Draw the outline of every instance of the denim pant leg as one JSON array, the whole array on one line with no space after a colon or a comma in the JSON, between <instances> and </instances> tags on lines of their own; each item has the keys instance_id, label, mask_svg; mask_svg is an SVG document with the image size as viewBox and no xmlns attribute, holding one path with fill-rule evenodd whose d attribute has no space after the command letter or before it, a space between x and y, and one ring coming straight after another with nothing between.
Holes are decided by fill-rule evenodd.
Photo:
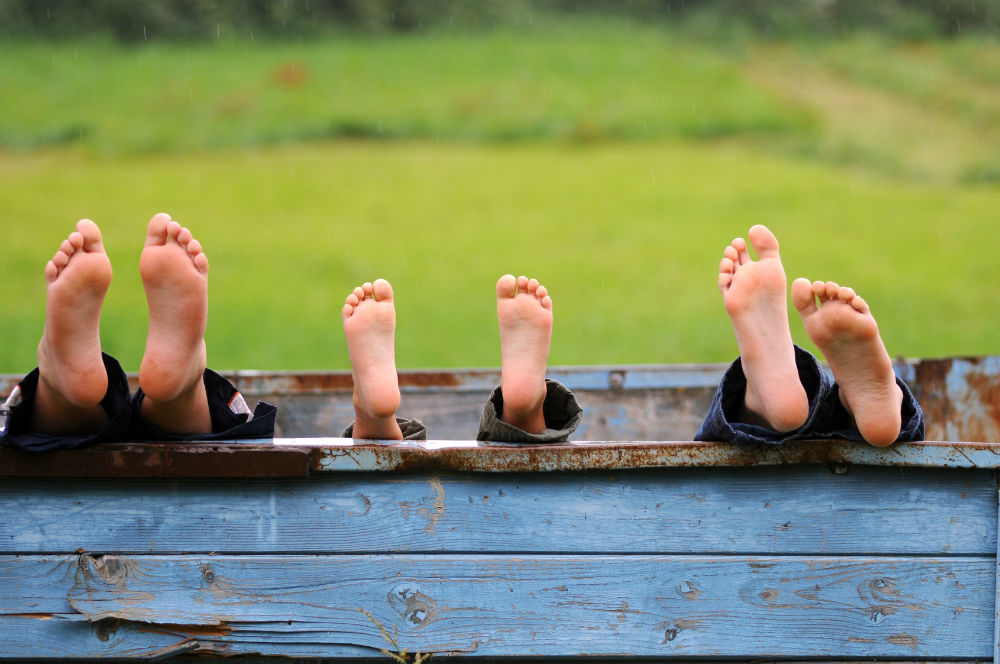
<instances>
[{"instance_id":1,"label":"denim pant leg","mask_svg":"<svg viewBox=\"0 0 1000 664\"><path fill-rule=\"evenodd\" d=\"M141 405L146 396L140 388L131 399L132 421L130 436L132 440L158 441L221 440L273 438L277 408L265 402L258 402L252 413L242 395L230 381L212 370L204 369L203 378L211 419L212 431L193 434L177 434L164 431L147 421L141 414Z\"/></svg>"},{"instance_id":2,"label":"denim pant leg","mask_svg":"<svg viewBox=\"0 0 1000 664\"><path fill-rule=\"evenodd\" d=\"M33 410L40 374L37 368L27 375L13 390L1 408L6 412L7 418L0 428L0 445L32 451L49 451L81 448L99 443L127 439L130 426L131 412L129 405L129 388L127 375L117 361L109 355L101 353L108 378L107 390L100 404L110 420L99 431L61 436L50 435L34 431L32 427Z\"/></svg>"},{"instance_id":3,"label":"denim pant leg","mask_svg":"<svg viewBox=\"0 0 1000 664\"><path fill-rule=\"evenodd\" d=\"M822 421L818 421L808 437L821 438L842 439L861 442L865 442L852 417L841 404L839 396L839 386L835 382L827 396L827 406L823 409L826 414ZM907 384L897 376L895 381L902 391L903 397L901 408L901 430L895 442L923 441L925 434L925 427L922 409Z\"/></svg>"},{"instance_id":4,"label":"denim pant leg","mask_svg":"<svg viewBox=\"0 0 1000 664\"><path fill-rule=\"evenodd\" d=\"M572 392L558 381L546 379L546 394L543 404L543 414L546 428L538 433L529 433L501 420L503 410L503 395L499 386L494 389L486 403L477 435L477 440L531 443L566 442L582 420L583 411Z\"/></svg>"},{"instance_id":5,"label":"denim pant leg","mask_svg":"<svg viewBox=\"0 0 1000 664\"><path fill-rule=\"evenodd\" d=\"M832 390L832 382L822 370L816 358L802 348L795 346L795 358L800 381L805 389L809 402L809 411L807 419L803 425L792 431L782 433L760 425L739 422L738 418L743 406L746 390L746 378L742 368L741 359L737 358L725 373L715 394L707 416L695 436L696 441L779 444L792 439L809 437L817 422L823 422L828 419L829 395Z\"/></svg>"},{"instance_id":6,"label":"denim pant leg","mask_svg":"<svg viewBox=\"0 0 1000 664\"><path fill-rule=\"evenodd\" d=\"M403 440L427 440L427 429L421 420L415 418L411 419L399 417L396 417L396 421L403 435ZM354 423L353 422L345 428L340 437L347 438L353 438Z\"/></svg>"}]
</instances>

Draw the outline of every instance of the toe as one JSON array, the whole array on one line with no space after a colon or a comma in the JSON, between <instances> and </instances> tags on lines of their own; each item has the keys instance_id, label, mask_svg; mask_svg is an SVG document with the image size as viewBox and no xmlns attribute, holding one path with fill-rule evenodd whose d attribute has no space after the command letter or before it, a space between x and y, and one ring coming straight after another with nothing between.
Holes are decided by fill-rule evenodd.
<instances>
[{"instance_id":1,"label":"toe","mask_svg":"<svg viewBox=\"0 0 1000 664\"><path fill-rule=\"evenodd\" d=\"M365 282L361 287L365 299L371 298L373 294L373 286L371 282Z\"/></svg>"},{"instance_id":2,"label":"toe","mask_svg":"<svg viewBox=\"0 0 1000 664\"><path fill-rule=\"evenodd\" d=\"M756 253L760 259L771 258L777 258L779 254L779 247L778 242L774 234L766 227L762 225L755 225L748 231L748 236Z\"/></svg>"},{"instance_id":3,"label":"toe","mask_svg":"<svg viewBox=\"0 0 1000 664\"><path fill-rule=\"evenodd\" d=\"M391 301L393 298L393 289L388 281L380 278L373 283L373 294L376 301Z\"/></svg>"},{"instance_id":4,"label":"toe","mask_svg":"<svg viewBox=\"0 0 1000 664\"><path fill-rule=\"evenodd\" d=\"M166 240L171 241L177 241L179 235L182 230L182 226L178 222L174 221L169 221L166 226Z\"/></svg>"},{"instance_id":5,"label":"toe","mask_svg":"<svg viewBox=\"0 0 1000 664\"><path fill-rule=\"evenodd\" d=\"M843 286L838 289L837 296L840 300L846 303L853 299L856 295L855 291L851 287Z\"/></svg>"},{"instance_id":6,"label":"toe","mask_svg":"<svg viewBox=\"0 0 1000 664\"><path fill-rule=\"evenodd\" d=\"M547 310L552 310L553 304L552 298L548 295L544 295L541 300L542 307Z\"/></svg>"},{"instance_id":7,"label":"toe","mask_svg":"<svg viewBox=\"0 0 1000 664\"><path fill-rule=\"evenodd\" d=\"M814 287L807 279L799 278L792 283L791 290L793 306L804 316L814 313L817 309Z\"/></svg>"},{"instance_id":8,"label":"toe","mask_svg":"<svg viewBox=\"0 0 1000 664\"><path fill-rule=\"evenodd\" d=\"M543 285L539 285L535 291L535 296L539 299L544 299L547 295L547 288Z\"/></svg>"},{"instance_id":9,"label":"toe","mask_svg":"<svg viewBox=\"0 0 1000 664\"><path fill-rule=\"evenodd\" d=\"M742 264L752 261L748 251L746 241L742 238L737 238L733 240L732 246L737 250L738 258L736 262L738 264Z\"/></svg>"},{"instance_id":10,"label":"toe","mask_svg":"<svg viewBox=\"0 0 1000 664\"><path fill-rule=\"evenodd\" d=\"M342 307L342 319L346 320L351 317L354 311L354 306L348 303L344 303L346 304Z\"/></svg>"},{"instance_id":11,"label":"toe","mask_svg":"<svg viewBox=\"0 0 1000 664\"><path fill-rule=\"evenodd\" d=\"M517 288L517 280L512 274L504 274L498 281L496 285L496 293L499 298L512 298L516 294Z\"/></svg>"},{"instance_id":12,"label":"toe","mask_svg":"<svg viewBox=\"0 0 1000 664\"><path fill-rule=\"evenodd\" d=\"M190 243L193 239L193 235L190 230L186 227L181 227L177 235L177 241L179 244L186 245Z\"/></svg>"},{"instance_id":13,"label":"toe","mask_svg":"<svg viewBox=\"0 0 1000 664\"><path fill-rule=\"evenodd\" d=\"M146 245L161 245L165 243L167 235L167 227L171 220L170 215L163 213L158 213L152 217L147 228L147 236Z\"/></svg>"},{"instance_id":14,"label":"toe","mask_svg":"<svg viewBox=\"0 0 1000 664\"><path fill-rule=\"evenodd\" d=\"M860 296L855 296L851 301L851 305L854 309L863 314L870 314L870 308L866 301Z\"/></svg>"},{"instance_id":15,"label":"toe","mask_svg":"<svg viewBox=\"0 0 1000 664\"><path fill-rule=\"evenodd\" d=\"M531 277L528 282L526 289L529 293L535 293L539 286L539 282L535 279Z\"/></svg>"},{"instance_id":16,"label":"toe","mask_svg":"<svg viewBox=\"0 0 1000 664\"><path fill-rule=\"evenodd\" d=\"M733 276L730 274L724 273L720 273L718 279L718 285L720 292L725 293L729 288L732 282Z\"/></svg>"}]
</instances>

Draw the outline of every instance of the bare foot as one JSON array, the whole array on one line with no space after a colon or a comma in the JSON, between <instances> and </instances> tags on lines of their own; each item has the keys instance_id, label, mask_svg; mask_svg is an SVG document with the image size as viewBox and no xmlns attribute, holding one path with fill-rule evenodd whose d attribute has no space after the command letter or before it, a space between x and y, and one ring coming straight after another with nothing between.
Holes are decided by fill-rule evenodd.
<instances>
[{"instance_id":1,"label":"bare foot","mask_svg":"<svg viewBox=\"0 0 1000 664\"><path fill-rule=\"evenodd\" d=\"M379 278L373 283L366 283L356 288L347 296L342 312L343 324L352 366L354 385L353 401L355 413L353 437L360 439L401 440L403 436L395 417L401 401L394 355L395 313L392 288L388 281Z\"/></svg>"},{"instance_id":2,"label":"bare foot","mask_svg":"<svg viewBox=\"0 0 1000 664\"><path fill-rule=\"evenodd\" d=\"M545 288L536 280L521 276L516 278L509 274L501 277L497 283L497 312L500 331L502 366L501 390L503 397L502 420L529 433L538 433L546 429L542 406L547 392L544 380L553 324L552 301Z\"/></svg>"},{"instance_id":3,"label":"bare foot","mask_svg":"<svg viewBox=\"0 0 1000 664\"><path fill-rule=\"evenodd\" d=\"M145 352L140 366L139 383L146 397L142 404L142 415L159 428L178 434L210 433L212 429L203 379L206 362L205 334L207 315L207 287L208 261L198 241L194 239L190 231L163 213L159 213L149 222L145 245L140 260L140 272L146 293L149 312L149 327Z\"/></svg>"},{"instance_id":4,"label":"bare foot","mask_svg":"<svg viewBox=\"0 0 1000 664\"><path fill-rule=\"evenodd\" d=\"M100 310L112 277L112 267L103 246L100 230L94 222L84 219L77 222L75 231L69 235L45 267L47 294L45 329L37 350L40 377L33 415L33 427L40 432L55 435L97 431L109 419L99 404L107 392L108 378L102 357L99 330Z\"/></svg>"},{"instance_id":5,"label":"bare foot","mask_svg":"<svg viewBox=\"0 0 1000 664\"><path fill-rule=\"evenodd\" d=\"M893 443L900 433L902 392L896 381L890 358L880 337L877 325L866 302L849 287L841 287L833 282L811 282L801 278L792 283L792 302L802 317L808 335L824 355L839 386L839 397L846 410L852 415L862 436L872 445L884 446Z\"/></svg>"},{"instance_id":6,"label":"bare foot","mask_svg":"<svg viewBox=\"0 0 1000 664\"><path fill-rule=\"evenodd\" d=\"M752 261L743 238L736 238L725 250L720 265L718 284L738 342L742 366L747 382L743 413L739 419L750 423L760 424L780 432L791 431L804 424L808 416L808 397L798 377L794 348L788 324L785 274L780 260L778 241L770 230L761 225L754 225L747 234L759 259Z\"/></svg>"}]
</instances>

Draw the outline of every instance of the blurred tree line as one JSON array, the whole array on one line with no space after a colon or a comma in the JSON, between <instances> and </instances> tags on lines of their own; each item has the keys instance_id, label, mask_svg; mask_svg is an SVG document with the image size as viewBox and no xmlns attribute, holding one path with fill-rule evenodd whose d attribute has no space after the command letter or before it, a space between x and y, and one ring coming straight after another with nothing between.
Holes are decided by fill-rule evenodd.
<instances>
[{"instance_id":1,"label":"blurred tree line","mask_svg":"<svg viewBox=\"0 0 1000 664\"><path fill-rule=\"evenodd\" d=\"M740 30L767 38L838 35L864 29L910 39L971 33L994 34L1000 22L1000 0L145 0L0 0L0 35L55 38L109 36L120 41L167 40L244 37L253 31L261 36L303 39L333 32L387 33L442 29L478 29L495 26L515 26L557 21L568 16L593 15L647 23L675 24L701 33Z\"/></svg>"}]
</instances>

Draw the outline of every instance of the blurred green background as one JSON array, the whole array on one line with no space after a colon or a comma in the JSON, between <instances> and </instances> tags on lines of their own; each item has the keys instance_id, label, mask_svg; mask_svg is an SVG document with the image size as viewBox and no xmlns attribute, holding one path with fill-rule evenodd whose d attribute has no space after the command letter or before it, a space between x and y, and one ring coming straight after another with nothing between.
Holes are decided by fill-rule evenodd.
<instances>
[{"instance_id":1,"label":"blurred green background","mask_svg":"<svg viewBox=\"0 0 1000 664\"><path fill-rule=\"evenodd\" d=\"M325 369L349 367L339 318L343 298L356 284L382 276L394 283L398 310L397 361L401 368L499 365L492 284L505 272L535 276L551 290L557 320L550 364L722 362L737 350L715 283L722 247L757 222L778 233L789 278L833 279L855 287L871 304L891 354L913 357L999 353L996 235L1000 202L1000 1L824 0L772 3L747 0L516 1L208 0L0 0L0 227L3 231L0 373L30 370L44 319L43 265L81 216L100 223L116 273L102 317L103 347L135 371L142 353L147 319L137 263L147 220L165 210L194 230L210 259L209 365L217 369ZM800 321L792 315L793 337L808 346Z\"/></svg>"}]
</instances>

